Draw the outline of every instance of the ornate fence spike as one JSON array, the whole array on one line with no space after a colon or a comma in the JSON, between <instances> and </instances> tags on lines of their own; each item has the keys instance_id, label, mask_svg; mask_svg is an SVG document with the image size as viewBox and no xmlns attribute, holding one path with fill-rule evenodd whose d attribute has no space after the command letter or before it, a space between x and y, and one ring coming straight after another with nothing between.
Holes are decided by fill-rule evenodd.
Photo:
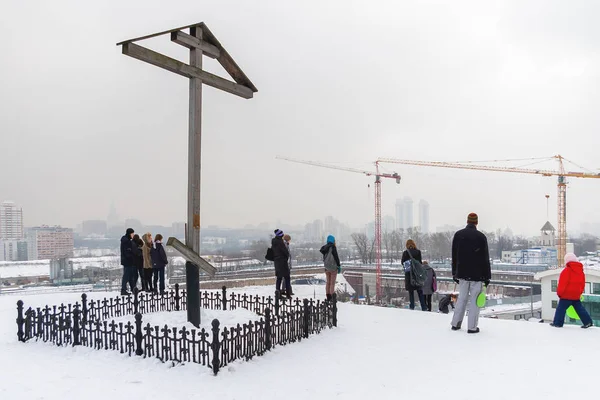
<instances>
[{"instance_id":1,"label":"ornate fence spike","mask_svg":"<svg viewBox=\"0 0 600 400\"><path fill-rule=\"evenodd\" d=\"M214 319L212 322L212 342L211 346L212 354L212 367L214 375L218 374L220 367L220 359L219 355L220 349L220 342L219 337L220 323L218 319Z\"/></svg>"},{"instance_id":2,"label":"ornate fence spike","mask_svg":"<svg viewBox=\"0 0 600 400\"><path fill-rule=\"evenodd\" d=\"M136 355L140 356L143 355L142 342L143 335L142 332L142 316L139 312L135 316L135 320L136 330L135 334L136 348Z\"/></svg>"},{"instance_id":3,"label":"ornate fence spike","mask_svg":"<svg viewBox=\"0 0 600 400\"><path fill-rule=\"evenodd\" d=\"M335 293L333 293L332 298L332 323L334 327L337 327L337 294Z\"/></svg>"},{"instance_id":4,"label":"ornate fence spike","mask_svg":"<svg viewBox=\"0 0 600 400\"><path fill-rule=\"evenodd\" d=\"M179 291L179 283L175 284L175 298L174 296L175 302L175 309L176 311L180 311L181 304L180 303L181 299Z\"/></svg>"},{"instance_id":5,"label":"ornate fence spike","mask_svg":"<svg viewBox=\"0 0 600 400\"><path fill-rule=\"evenodd\" d=\"M272 344L271 339L271 312L269 308L265 308L265 347L267 351L270 351L271 349Z\"/></svg>"},{"instance_id":6,"label":"ornate fence spike","mask_svg":"<svg viewBox=\"0 0 600 400\"><path fill-rule=\"evenodd\" d=\"M73 346L77 346L81 345L80 332L80 315L79 306L80 305L76 304L73 311Z\"/></svg>"},{"instance_id":7,"label":"ornate fence spike","mask_svg":"<svg viewBox=\"0 0 600 400\"><path fill-rule=\"evenodd\" d=\"M227 290L226 286L223 286L222 289L222 310L227 310Z\"/></svg>"},{"instance_id":8,"label":"ornate fence spike","mask_svg":"<svg viewBox=\"0 0 600 400\"><path fill-rule=\"evenodd\" d=\"M23 309L24 303L22 300L18 300L17 305L18 314L16 320L18 328L18 333L17 331L19 341L24 342L24 324L25 320L23 316Z\"/></svg>"}]
</instances>

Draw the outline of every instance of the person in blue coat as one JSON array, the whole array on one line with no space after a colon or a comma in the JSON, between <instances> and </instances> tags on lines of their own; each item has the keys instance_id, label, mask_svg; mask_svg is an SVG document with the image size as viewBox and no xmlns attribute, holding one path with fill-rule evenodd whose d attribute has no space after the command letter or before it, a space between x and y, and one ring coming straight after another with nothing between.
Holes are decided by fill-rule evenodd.
<instances>
[{"instance_id":1,"label":"person in blue coat","mask_svg":"<svg viewBox=\"0 0 600 400\"><path fill-rule=\"evenodd\" d=\"M155 293L159 289L161 294L164 294L165 290L165 268L168 264L168 259L164 247L162 243L163 237L161 234L156 234L153 247L151 251L152 262L154 289ZM157 281L160 284L157 288Z\"/></svg>"}]
</instances>

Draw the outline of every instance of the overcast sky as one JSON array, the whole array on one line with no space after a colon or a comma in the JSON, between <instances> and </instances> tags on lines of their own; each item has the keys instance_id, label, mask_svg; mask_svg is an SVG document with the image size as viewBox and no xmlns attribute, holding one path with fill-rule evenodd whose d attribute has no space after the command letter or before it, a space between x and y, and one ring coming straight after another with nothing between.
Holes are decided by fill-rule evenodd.
<instances>
[{"instance_id":1,"label":"overcast sky","mask_svg":"<svg viewBox=\"0 0 600 400\"><path fill-rule=\"evenodd\" d=\"M106 218L112 201L123 218L136 217L148 224L166 224L186 218L188 82L185 78L122 55L115 42L204 20L260 91L249 101L208 87L204 89L202 223L234 227L278 220L294 224L332 214L355 227L373 219L373 190L370 177L277 161L276 154L367 169L380 156L420 160L461 161L544 157L560 154L599 173L600 72L600 1L518 1L506 2L458 1L198 1L3 1L0 16L0 130L2 137L0 200L13 200L23 206L26 225L59 224L72 227L86 219ZM461 225L470 211L478 212L483 230L509 226L516 232L533 234L546 222L546 193L551 195L550 220L556 222L556 179L511 174L396 166L385 167L401 173L403 183L383 182L383 213L392 214L395 200L408 195L417 202L423 198L431 204L431 227L444 224ZM599 221L600 180L572 179L568 191L568 228L577 229L584 220ZM185 60L187 51L163 36L144 45ZM206 69L222 74L215 61L205 59Z\"/></svg>"}]
</instances>

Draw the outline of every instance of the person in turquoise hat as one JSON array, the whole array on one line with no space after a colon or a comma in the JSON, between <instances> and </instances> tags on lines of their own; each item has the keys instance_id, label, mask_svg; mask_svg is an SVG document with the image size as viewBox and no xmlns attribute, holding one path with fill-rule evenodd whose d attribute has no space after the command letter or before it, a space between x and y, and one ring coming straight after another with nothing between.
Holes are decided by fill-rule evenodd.
<instances>
[{"instance_id":1,"label":"person in turquoise hat","mask_svg":"<svg viewBox=\"0 0 600 400\"><path fill-rule=\"evenodd\" d=\"M341 272L341 265L336 246L335 238L332 234L327 237L327 242L320 250L323 256L326 278L326 295L327 301L332 300L332 297L335 292L335 286L337 274Z\"/></svg>"}]
</instances>

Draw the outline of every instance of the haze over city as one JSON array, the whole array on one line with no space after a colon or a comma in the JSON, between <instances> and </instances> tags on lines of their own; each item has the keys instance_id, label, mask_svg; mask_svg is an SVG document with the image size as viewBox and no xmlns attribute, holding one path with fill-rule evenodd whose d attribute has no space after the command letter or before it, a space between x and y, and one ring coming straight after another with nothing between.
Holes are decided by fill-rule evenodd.
<instances>
[{"instance_id":1,"label":"haze over city","mask_svg":"<svg viewBox=\"0 0 600 400\"><path fill-rule=\"evenodd\" d=\"M259 90L254 99L246 101L208 87L204 89L203 138L202 226L241 227L262 222L300 224L331 215L355 228L373 220L373 178L275 160L276 154L371 170L377 157L448 161L515 159L561 155L597 173L600 166L592 149L600 145L598 130L599 29L594 19L600 9L597 2L521 1L499 3L468 1L447 3L430 1L416 3L331 1L237 3L233 2L181 1L176 9L163 2L138 0L126 2L11 2L4 5L0 26L0 46L4 52L0 70L0 118L6 150L0 158L0 200L13 200L24 208L25 225L57 224L72 227L87 219L105 219L112 201L123 218L137 218L150 225L186 220L188 81L121 55L117 41L205 19ZM501 173L463 171L386 165L385 171L401 173L402 183L383 181L383 214L393 215L396 199L408 196L429 201L431 226L464 224L467 212L478 211L482 229L510 228L515 232L535 235L546 220L546 194L550 194L550 221L556 221L556 179ZM571 179L567 197L569 230L578 230L583 222L600 221L600 213L592 200L600 195L600 180ZM164 38L151 41L151 47L184 60L186 51ZM217 63L204 62L209 71L223 75ZM40 46L40 31L34 27L43 26L44 46ZM557 169L556 163L534 165Z\"/></svg>"}]
</instances>

